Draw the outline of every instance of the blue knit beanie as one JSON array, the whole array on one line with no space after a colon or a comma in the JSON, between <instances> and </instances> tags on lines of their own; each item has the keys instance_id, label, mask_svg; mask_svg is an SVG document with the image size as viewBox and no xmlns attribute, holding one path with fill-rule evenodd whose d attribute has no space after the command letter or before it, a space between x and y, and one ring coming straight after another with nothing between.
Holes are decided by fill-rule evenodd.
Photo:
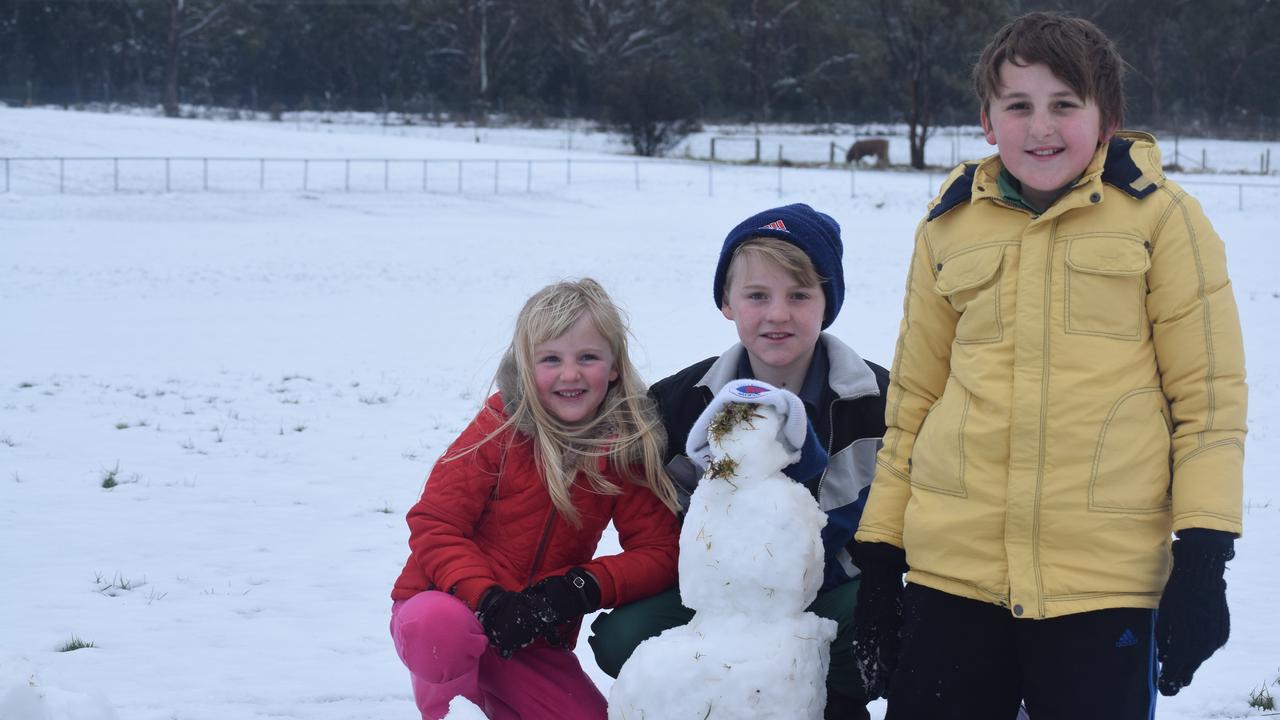
<instances>
[{"instance_id":1,"label":"blue knit beanie","mask_svg":"<svg viewBox=\"0 0 1280 720\"><path fill-rule=\"evenodd\" d=\"M818 274L824 281L822 285L826 303L822 329L829 327L836 317L843 302L845 286L842 261L843 247L838 223L831 217L804 204L793 204L760 212L745 220L729 232L723 244L713 283L713 294L717 308L721 307L728 268L736 248L749 239L759 237L772 237L781 239L798 247L806 253Z\"/></svg>"}]
</instances>

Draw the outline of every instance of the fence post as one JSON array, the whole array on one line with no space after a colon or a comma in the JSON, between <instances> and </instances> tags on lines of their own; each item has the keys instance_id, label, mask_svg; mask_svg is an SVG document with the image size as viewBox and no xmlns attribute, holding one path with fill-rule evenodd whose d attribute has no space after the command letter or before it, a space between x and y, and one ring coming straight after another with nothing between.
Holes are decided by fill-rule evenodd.
<instances>
[{"instance_id":1,"label":"fence post","mask_svg":"<svg viewBox=\"0 0 1280 720\"><path fill-rule=\"evenodd\" d=\"M424 193L428 191L428 160L424 159L422 161L422 190Z\"/></svg>"},{"instance_id":2,"label":"fence post","mask_svg":"<svg viewBox=\"0 0 1280 720\"><path fill-rule=\"evenodd\" d=\"M783 146L780 144L778 148L777 175L777 189L778 197L781 198L783 193Z\"/></svg>"},{"instance_id":3,"label":"fence post","mask_svg":"<svg viewBox=\"0 0 1280 720\"><path fill-rule=\"evenodd\" d=\"M532 159L527 162L526 187L526 193L531 192L532 180Z\"/></svg>"},{"instance_id":4,"label":"fence post","mask_svg":"<svg viewBox=\"0 0 1280 720\"><path fill-rule=\"evenodd\" d=\"M500 169L499 166L500 161L495 159L494 162L494 195L499 194Z\"/></svg>"},{"instance_id":5,"label":"fence post","mask_svg":"<svg viewBox=\"0 0 1280 720\"><path fill-rule=\"evenodd\" d=\"M308 191L309 179L309 159L303 159L303 188L304 192Z\"/></svg>"},{"instance_id":6,"label":"fence post","mask_svg":"<svg viewBox=\"0 0 1280 720\"><path fill-rule=\"evenodd\" d=\"M829 145L829 159L828 164L834 167L835 163L835 151L836 145L834 141L831 141Z\"/></svg>"},{"instance_id":7,"label":"fence post","mask_svg":"<svg viewBox=\"0 0 1280 720\"><path fill-rule=\"evenodd\" d=\"M572 184L571 173L571 158L566 158L566 184L570 185Z\"/></svg>"},{"instance_id":8,"label":"fence post","mask_svg":"<svg viewBox=\"0 0 1280 720\"><path fill-rule=\"evenodd\" d=\"M758 136L755 139L755 161L758 165L761 161L761 142Z\"/></svg>"},{"instance_id":9,"label":"fence post","mask_svg":"<svg viewBox=\"0 0 1280 720\"><path fill-rule=\"evenodd\" d=\"M350 178L350 159L344 159L344 192L350 192L349 176Z\"/></svg>"},{"instance_id":10,"label":"fence post","mask_svg":"<svg viewBox=\"0 0 1280 720\"><path fill-rule=\"evenodd\" d=\"M1207 170L1207 149L1202 148L1201 166L1202 170Z\"/></svg>"},{"instance_id":11,"label":"fence post","mask_svg":"<svg viewBox=\"0 0 1280 720\"><path fill-rule=\"evenodd\" d=\"M710 159L714 161L716 158L716 138L712 137L710 140Z\"/></svg>"},{"instance_id":12,"label":"fence post","mask_svg":"<svg viewBox=\"0 0 1280 720\"><path fill-rule=\"evenodd\" d=\"M856 196L856 170L854 166L856 164L850 164L850 197L853 198Z\"/></svg>"},{"instance_id":13,"label":"fence post","mask_svg":"<svg viewBox=\"0 0 1280 720\"><path fill-rule=\"evenodd\" d=\"M638 160L634 162L634 172L635 188L638 192L640 189L640 175L639 164Z\"/></svg>"},{"instance_id":14,"label":"fence post","mask_svg":"<svg viewBox=\"0 0 1280 720\"><path fill-rule=\"evenodd\" d=\"M265 158L259 158L259 191L264 190L265 186Z\"/></svg>"}]
</instances>

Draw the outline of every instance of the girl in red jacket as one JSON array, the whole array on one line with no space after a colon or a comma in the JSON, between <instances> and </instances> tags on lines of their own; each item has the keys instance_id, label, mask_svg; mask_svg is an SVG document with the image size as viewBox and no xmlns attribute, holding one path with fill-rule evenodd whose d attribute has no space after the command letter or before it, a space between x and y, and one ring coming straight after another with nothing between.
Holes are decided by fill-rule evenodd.
<instances>
[{"instance_id":1,"label":"girl in red jacket","mask_svg":"<svg viewBox=\"0 0 1280 720\"><path fill-rule=\"evenodd\" d=\"M583 614L640 599L671 587L677 578L678 527L674 489L662 469L661 454L665 444L661 423L627 354L627 330L619 311L598 283L585 279L548 286L530 298L518 316L514 337L501 362L495 382L498 390L432 469L420 501L408 512L410 556L393 590L391 633L399 656L410 670L415 698L424 719L444 716L453 697L463 695L492 718L605 718L607 703L572 653ZM593 559L599 538L612 520L624 551Z\"/></svg>"}]
</instances>

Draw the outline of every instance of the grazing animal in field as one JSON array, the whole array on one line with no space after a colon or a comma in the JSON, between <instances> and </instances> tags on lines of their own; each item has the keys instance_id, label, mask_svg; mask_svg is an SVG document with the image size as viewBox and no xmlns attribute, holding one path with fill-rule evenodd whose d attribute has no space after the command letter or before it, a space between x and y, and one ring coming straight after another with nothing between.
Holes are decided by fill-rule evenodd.
<instances>
[{"instance_id":1,"label":"grazing animal in field","mask_svg":"<svg viewBox=\"0 0 1280 720\"><path fill-rule=\"evenodd\" d=\"M884 138L867 138L853 142L846 154L846 163L852 163L858 161L865 157L875 157L876 167L883 168L888 167L888 140Z\"/></svg>"}]
</instances>

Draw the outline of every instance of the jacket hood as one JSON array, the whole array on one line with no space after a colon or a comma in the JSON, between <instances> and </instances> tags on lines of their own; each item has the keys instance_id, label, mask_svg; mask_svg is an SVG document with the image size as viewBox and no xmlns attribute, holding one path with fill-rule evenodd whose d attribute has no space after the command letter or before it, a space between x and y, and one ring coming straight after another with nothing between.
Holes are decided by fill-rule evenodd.
<instances>
[{"instance_id":1,"label":"jacket hood","mask_svg":"<svg viewBox=\"0 0 1280 720\"><path fill-rule=\"evenodd\" d=\"M820 338L826 349L831 369L829 381L832 390L842 399L867 395L879 395L877 379L864 360L849 346L833 335L823 332ZM714 396L729 382L737 378L739 361L746 348L741 343L737 343L720 356L694 387L707 387Z\"/></svg>"},{"instance_id":2,"label":"jacket hood","mask_svg":"<svg viewBox=\"0 0 1280 720\"><path fill-rule=\"evenodd\" d=\"M1107 145L1099 147L1090 163L1081 176L1073 185L1073 189L1091 185L1110 185L1136 198L1144 198L1165 183L1160 150L1153 135L1138 131L1119 131ZM977 162L963 164L954 169L944 182L940 194L930 203L927 221L931 221L962 204L1000 198L998 178L1004 166L997 153Z\"/></svg>"},{"instance_id":3,"label":"jacket hood","mask_svg":"<svg viewBox=\"0 0 1280 720\"><path fill-rule=\"evenodd\" d=\"M523 392L516 366L515 354L511 347L502 356L495 378L495 384L502 400L505 415L509 418L515 417L515 410L523 396ZM526 416L514 425L514 429L527 436L534 436L534 430L531 419Z\"/></svg>"}]
</instances>

